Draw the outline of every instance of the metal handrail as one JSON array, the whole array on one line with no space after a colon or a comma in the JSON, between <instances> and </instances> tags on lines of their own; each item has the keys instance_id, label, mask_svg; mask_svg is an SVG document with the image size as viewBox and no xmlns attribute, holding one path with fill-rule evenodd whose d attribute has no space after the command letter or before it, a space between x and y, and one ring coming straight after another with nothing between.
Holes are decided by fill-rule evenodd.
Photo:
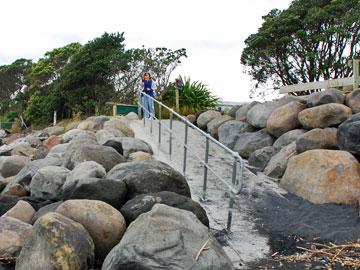
<instances>
[{"instance_id":1,"label":"metal handrail","mask_svg":"<svg viewBox=\"0 0 360 270\"><path fill-rule=\"evenodd\" d=\"M186 169L187 151L191 152L188 146L188 127L192 128L206 138L205 156L204 161L194 153L193 154L200 162L204 167L203 192L202 200L206 200L207 182L208 171L210 171L224 184L228 187L230 195L227 225L227 231L231 232L232 214L234 203L235 195L237 195L241 192L243 184L243 175L244 163L240 155L218 141L193 124L187 119L179 114L175 111L146 93L139 91L138 112L139 119L141 119L141 109L150 114L150 131L152 134L152 123L153 119L158 120L159 128L159 144L161 144L161 132L162 124L161 126L162 108L164 108L170 112L170 128L165 127L169 133L169 154L171 157L172 151L172 141L173 137L176 138L173 134L172 125L174 115L185 124L185 136L183 145L184 149L183 166L183 173L185 176ZM234 160L232 171L232 179L231 184L216 174L216 172L210 167L208 162L209 154L209 146L210 142L214 143L232 156ZM142 105L142 97L146 97L159 105L159 118L158 118ZM237 168L239 162L241 171L237 172ZM143 116L144 125L145 127L146 120ZM236 175L241 175L239 180Z\"/></svg>"}]
</instances>

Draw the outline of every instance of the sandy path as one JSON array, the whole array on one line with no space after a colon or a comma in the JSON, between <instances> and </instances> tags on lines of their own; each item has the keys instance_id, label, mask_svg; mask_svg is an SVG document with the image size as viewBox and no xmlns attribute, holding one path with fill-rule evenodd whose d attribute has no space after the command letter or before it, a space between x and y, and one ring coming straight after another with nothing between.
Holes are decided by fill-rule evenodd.
<instances>
[{"instance_id":1,"label":"sandy path","mask_svg":"<svg viewBox=\"0 0 360 270\"><path fill-rule=\"evenodd\" d=\"M189 127L188 136L188 145L192 152L188 152L186 176L191 189L193 200L200 202L205 209L209 217L211 229L223 245L226 252L233 262L236 269L247 269L247 264L256 260L264 258L268 255L269 251L268 240L265 236L259 234L254 228L254 219L250 214L252 204L263 190L269 188L275 190L277 189L276 185L265 179L260 179L246 169L244 173L243 193L237 196L234 208L232 228L232 233L228 235L223 233L227 223L229 199L227 186L217 180L215 176L210 172L208 176L208 188L206 201L201 201L203 186L203 178L204 168L195 156L196 155L203 159L205 155L205 138L201 136L194 130ZM176 138L173 138L172 157L169 156L169 132L164 128L169 126L169 120L162 120L162 142L160 146L158 143L158 125L157 121L153 121L152 134L150 131L150 120L147 120L145 128L142 121L131 121L131 126L135 133L135 136L149 143L153 149L155 158L169 164L182 173L183 161L184 124L178 121L173 121L173 128ZM209 164L216 174L224 177L227 181L231 182L232 167L233 161L231 156L223 150L214 144L210 144Z\"/></svg>"}]
</instances>

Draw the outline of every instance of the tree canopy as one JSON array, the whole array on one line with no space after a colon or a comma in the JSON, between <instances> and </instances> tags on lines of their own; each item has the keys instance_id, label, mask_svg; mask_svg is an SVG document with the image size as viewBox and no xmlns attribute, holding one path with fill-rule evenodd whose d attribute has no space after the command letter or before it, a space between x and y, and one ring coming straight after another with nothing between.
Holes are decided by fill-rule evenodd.
<instances>
[{"instance_id":1,"label":"tree canopy","mask_svg":"<svg viewBox=\"0 0 360 270\"><path fill-rule=\"evenodd\" d=\"M241 63L247 67L247 72L256 81L256 87L270 82L275 86L295 84L302 82L308 82L351 76L352 70L347 61L360 55L360 2L356 0L293 0L288 9L282 11L275 9L271 10L263 19L264 21L258 32L249 36L245 41L245 47L241 56Z\"/></svg>"}]
</instances>

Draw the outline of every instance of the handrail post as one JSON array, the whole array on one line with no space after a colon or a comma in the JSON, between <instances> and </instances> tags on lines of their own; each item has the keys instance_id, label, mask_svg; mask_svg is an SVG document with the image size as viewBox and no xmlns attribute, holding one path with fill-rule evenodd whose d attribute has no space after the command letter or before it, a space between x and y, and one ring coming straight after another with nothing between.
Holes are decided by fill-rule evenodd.
<instances>
[{"instance_id":1,"label":"handrail post","mask_svg":"<svg viewBox=\"0 0 360 270\"><path fill-rule=\"evenodd\" d=\"M188 134L188 126L186 122L183 124L185 124L185 128L184 145L184 150L183 167L183 173L185 176L186 168L187 154L187 150Z\"/></svg>"},{"instance_id":2,"label":"handrail post","mask_svg":"<svg viewBox=\"0 0 360 270\"><path fill-rule=\"evenodd\" d=\"M203 199L205 202L206 198L207 185L208 167L209 149L209 138L210 137L206 136L206 142L205 155L204 170L203 187Z\"/></svg>"},{"instance_id":3,"label":"handrail post","mask_svg":"<svg viewBox=\"0 0 360 270\"><path fill-rule=\"evenodd\" d=\"M159 124L159 129L158 133L159 132L158 138L159 146L161 143L161 126L162 114L162 110L161 103L157 103L159 104L159 121L158 126Z\"/></svg>"},{"instance_id":4,"label":"handrail post","mask_svg":"<svg viewBox=\"0 0 360 270\"><path fill-rule=\"evenodd\" d=\"M173 113L174 112L170 111L170 129L169 136L170 134L169 141L169 154L171 158L172 152L172 133L173 117Z\"/></svg>"},{"instance_id":5,"label":"handrail post","mask_svg":"<svg viewBox=\"0 0 360 270\"><path fill-rule=\"evenodd\" d=\"M227 232L230 232L231 230L232 218L233 214L234 196L233 192L230 189L229 193L230 191L229 197L230 195L229 204L228 214L227 227ZM235 157L234 159L233 165L232 180L232 184L235 185L237 181L236 177L237 175L237 161Z\"/></svg>"}]
</instances>

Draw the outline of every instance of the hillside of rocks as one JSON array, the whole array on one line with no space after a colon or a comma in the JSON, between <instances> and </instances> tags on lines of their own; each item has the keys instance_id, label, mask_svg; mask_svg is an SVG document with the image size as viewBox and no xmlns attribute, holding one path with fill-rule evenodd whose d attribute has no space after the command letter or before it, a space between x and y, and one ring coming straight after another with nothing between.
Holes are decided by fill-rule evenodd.
<instances>
[{"instance_id":1,"label":"hillside of rocks","mask_svg":"<svg viewBox=\"0 0 360 270\"><path fill-rule=\"evenodd\" d=\"M137 119L137 115L131 114L125 117L108 117L104 116L90 117L72 129L67 130L59 126L50 127L30 134L8 134L1 130L0 166L0 269L15 269L19 270L32 269L133 269L233 269L233 265L218 242L209 231L209 221L205 210L196 202L191 199L191 192L185 177L168 165L153 158L153 151L150 145L143 141L134 137L134 133L129 124L130 119Z\"/></svg>"},{"instance_id":2,"label":"hillside of rocks","mask_svg":"<svg viewBox=\"0 0 360 270\"><path fill-rule=\"evenodd\" d=\"M188 117L192 122L231 149L239 153L242 158L248 161L249 168L256 172L264 174L279 182L281 187L294 194L316 204L332 203L356 205L360 197L360 89L347 94L335 89L328 89L305 97L286 96L278 100L263 103L253 102L233 107L227 115L212 110L199 113Z\"/></svg>"}]
</instances>

